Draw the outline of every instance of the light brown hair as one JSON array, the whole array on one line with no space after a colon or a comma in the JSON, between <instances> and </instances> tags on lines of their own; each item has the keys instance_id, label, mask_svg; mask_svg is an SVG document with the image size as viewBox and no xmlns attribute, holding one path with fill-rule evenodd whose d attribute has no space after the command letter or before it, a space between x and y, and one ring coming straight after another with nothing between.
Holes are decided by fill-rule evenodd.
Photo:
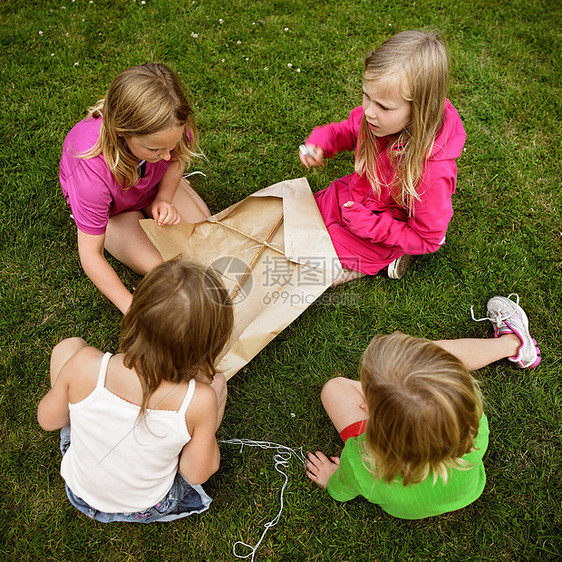
<instances>
[{"instance_id":1,"label":"light brown hair","mask_svg":"<svg viewBox=\"0 0 562 562\"><path fill-rule=\"evenodd\" d=\"M120 73L111 84L106 96L89 109L89 117L103 117L98 141L90 150L81 155L84 158L93 158L101 153L117 182L126 189L136 184L139 178L138 159L130 152L125 137L149 135L173 128L184 126L184 133L172 153L172 158L189 165L194 156L199 156L198 133L193 116L193 112L178 77L170 68L163 64L146 63L128 68Z\"/></svg>"},{"instance_id":2,"label":"light brown hair","mask_svg":"<svg viewBox=\"0 0 562 562\"><path fill-rule=\"evenodd\" d=\"M187 382L201 372L211 382L216 372L215 362L230 338L233 326L233 311L231 299L219 276L214 270L186 260L175 259L164 263L153 270L143 279L133 294L132 304L121 322L120 350L124 353L124 365L135 370L141 381L143 392L140 416L144 414L150 397L162 381Z\"/></svg>"},{"instance_id":3,"label":"light brown hair","mask_svg":"<svg viewBox=\"0 0 562 562\"><path fill-rule=\"evenodd\" d=\"M432 472L435 482L440 475L447 482L449 470L471 468L461 457L474 449L474 440L477 435L482 410L482 406L478 385L460 360L431 341L396 332L390 335L374 337L363 356L361 363L361 383L369 413L366 431L365 463L376 477L390 483L400 476L404 486L421 482Z\"/></svg>"},{"instance_id":4,"label":"light brown hair","mask_svg":"<svg viewBox=\"0 0 562 562\"><path fill-rule=\"evenodd\" d=\"M433 143L442 125L445 99L448 88L448 57L446 47L440 38L434 33L410 30L399 33L381 44L376 50L366 57L364 77L365 82L378 82L398 87L402 98L411 103L411 122L388 144L388 155L396 171L391 191L396 202L406 208L411 216L414 212L415 201L420 199L419 187L425 162L430 155ZM377 138L368 126L364 115L359 132L355 169L361 175L366 175L375 193L380 193L379 171L375 168L378 152Z\"/></svg>"}]
</instances>

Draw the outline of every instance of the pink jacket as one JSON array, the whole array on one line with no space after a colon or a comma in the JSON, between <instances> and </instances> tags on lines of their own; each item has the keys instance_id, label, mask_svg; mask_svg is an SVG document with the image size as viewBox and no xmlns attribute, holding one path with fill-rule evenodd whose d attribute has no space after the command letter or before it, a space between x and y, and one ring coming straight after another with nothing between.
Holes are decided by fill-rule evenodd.
<instances>
[{"instance_id":1,"label":"pink jacket","mask_svg":"<svg viewBox=\"0 0 562 562\"><path fill-rule=\"evenodd\" d=\"M466 137L459 115L450 102L446 99L443 125L436 139L429 158L426 163L419 191L421 200L415 202L413 215L409 218L405 209L395 202L390 193L393 176L393 170L386 150L392 138L384 137L379 139L379 154L377 165L382 185L380 195L374 194L366 177L355 173L335 181L326 189L316 194L316 200L343 266L373 275L402 254L424 254L434 252L444 243L446 231L453 214L451 199L456 187L457 171L455 159L461 156ZM352 110L347 120L315 128L306 142L320 146L324 151L326 157L332 157L336 152L356 149L359 129L363 114L362 106ZM356 202L351 208L344 208L343 204L348 201Z\"/></svg>"}]
</instances>

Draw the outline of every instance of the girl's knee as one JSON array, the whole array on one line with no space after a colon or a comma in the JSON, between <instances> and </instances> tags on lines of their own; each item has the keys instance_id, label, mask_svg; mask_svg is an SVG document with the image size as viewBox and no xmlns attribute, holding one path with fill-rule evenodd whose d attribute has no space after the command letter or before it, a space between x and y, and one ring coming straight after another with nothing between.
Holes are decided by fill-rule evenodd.
<instances>
[{"instance_id":1,"label":"girl's knee","mask_svg":"<svg viewBox=\"0 0 562 562\"><path fill-rule=\"evenodd\" d=\"M173 202L177 209L183 222L197 223L206 219L211 216L211 212L202 198L192 188L188 180L183 177L174 197Z\"/></svg>"},{"instance_id":2,"label":"girl's knee","mask_svg":"<svg viewBox=\"0 0 562 562\"><path fill-rule=\"evenodd\" d=\"M331 402L339 397L349 389L354 381L344 377L334 377L326 382L323 387L321 393L321 400L325 408L327 403Z\"/></svg>"},{"instance_id":3,"label":"girl's knee","mask_svg":"<svg viewBox=\"0 0 562 562\"><path fill-rule=\"evenodd\" d=\"M65 363L76 353L81 349L87 346L87 344L82 338L76 337L67 338L58 343L52 350L50 361L50 374L51 384L53 384Z\"/></svg>"},{"instance_id":4,"label":"girl's knee","mask_svg":"<svg viewBox=\"0 0 562 562\"><path fill-rule=\"evenodd\" d=\"M225 376L221 373L216 373L213 379L212 386L216 393L218 402L220 404L226 400L227 394L227 385Z\"/></svg>"},{"instance_id":5,"label":"girl's knee","mask_svg":"<svg viewBox=\"0 0 562 562\"><path fill-rule=\"evenodd\" d=\"M69 359L73 355L82 348L87 346L87 343L82 338L78 337L73 337L69 338L66 338L62 340L53 348L51 356L57 358L62 357L66 357L65 361Z\"/></svg>"}]
</instances>

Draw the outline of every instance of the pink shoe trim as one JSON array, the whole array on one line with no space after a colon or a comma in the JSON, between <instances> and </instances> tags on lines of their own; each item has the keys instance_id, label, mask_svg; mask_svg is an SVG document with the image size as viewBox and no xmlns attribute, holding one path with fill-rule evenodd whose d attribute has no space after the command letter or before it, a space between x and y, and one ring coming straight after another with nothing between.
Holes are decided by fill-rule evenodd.
<instances>
[{"instance_id":1,"label":"pink shoe trim","mask_svg":"<svg viewBox=\"0 0 562 562\"><path fill-rule=\"evenodd\" d=\"M525 366L525 364L521 361L516 361L517 365L522 368L525 368L532 369L536 367L540 364L541 358L540 354L539 356L538 354L537 357L535 361L532 365Z\"/></svg>"},{"instance_id":2,"label":"pink shoe trim","mask_svg":"<svg viewBox=\"0 0 562 562\"><path fill-rule=\"evenodd\" d=\"M520 359L521 352L520 351L523 345L524 345L524 341L520 333L513 327L506 322L505 325L509 328L509 332L504 330L502 334L511 333L515 334L521 342L518 352L519 353L515 356L507 358L512 361L517 363L520 367L525 368L534 368L538 366L541 360L540 350L536 344L535 340L531 338L534 345L537 353L537 357L533 364L526 366Z\"/></svg>"},{"instance_id":3,"label":"pink shoe trim","mask_svg":"<svg viewBox=\"0 0 562 562\"><path fill-rule=\"evenodd\" d=\"M534 368L538 366L541 360L541 356L539 355L538 354L537 359L530 367L527 368ZM538 348L537 349L538 351Z\"/></svg>"},{"instance_id":4,"label":"pink shoe trim","mask_svg":"<svg viewBox=\"0 0 562 562\"><path fill-rule=\"evenodd\" d=\"M510 329L510 333L512 333L517 336L520 341L520 345L518 349L518 352L516 356L509 357L509 359L519 364L520 355L520 351L523 345L524 345L524 341L519 332L515 329L510 326L506 323L505 325L509 327Z\"/></svg>"},{"instance_id":5,"label":"pink shoe trim","mask_svg":"<svg viewBox=\"0 0 562 562\"><path fill-rule=\"evenodd\" d=\"M541 360L541 356L537 354L537 358L533 364L526 367L525 366L522 362L517 362L517 363L521 368L525 368L532 369L536 367L540 364Z\"/></svg>"},{"instance_id":6,"label":"pink shoe trim","mask_svg":"<svg viewBox=\"0 0 562 562\"><path fill-rule=\"evenodd\" d=\"M506 323L503 325L500 330L497 326L494 325L494 338L497 338L507 334L514 333L514 330ZM519 337L518 335L519 339L522 339Z\"/></svg>"}]
</instances>

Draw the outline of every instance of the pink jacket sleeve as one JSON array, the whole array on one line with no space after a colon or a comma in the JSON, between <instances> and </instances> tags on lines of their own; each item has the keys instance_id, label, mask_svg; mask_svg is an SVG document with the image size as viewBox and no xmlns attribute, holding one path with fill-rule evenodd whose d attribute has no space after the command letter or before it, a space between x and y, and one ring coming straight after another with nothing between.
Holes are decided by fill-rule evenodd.
<instances>
[{"instance_id":1,"label":"pink jacket sleeve","mask_svg":"<svg viewBox=\"0 0 562 562\"><path fill-rule=\"evenodd\" d=\"M456 163L454 159L429 162L421 186L421 200L415 203L413 216L406 220L396 215L396 211L389 209L379 213L374 213L359 203L355 202L351 208L342 208L342 216L345 224L355 235L378 244L399 249L406 254L418 255L437 251L444 242L447 228L453 214L451 197L456 187Z\"/></svg>"},{"instance_id":2,"label":"pink jacket sleeve","mask_svg":"<svg viewBox=\"0 0 562 562\"><path fill-rule=\"evenodd\" d=\"M332 157L338 152L355 150L356 146L359 129L363 115L363 108L360 106L352 110L348 119L339 122L335 122L314 128L310 136L306 139L306 143L317 145L323 149L325 157Z\"/></svg>"}]
</instances>

